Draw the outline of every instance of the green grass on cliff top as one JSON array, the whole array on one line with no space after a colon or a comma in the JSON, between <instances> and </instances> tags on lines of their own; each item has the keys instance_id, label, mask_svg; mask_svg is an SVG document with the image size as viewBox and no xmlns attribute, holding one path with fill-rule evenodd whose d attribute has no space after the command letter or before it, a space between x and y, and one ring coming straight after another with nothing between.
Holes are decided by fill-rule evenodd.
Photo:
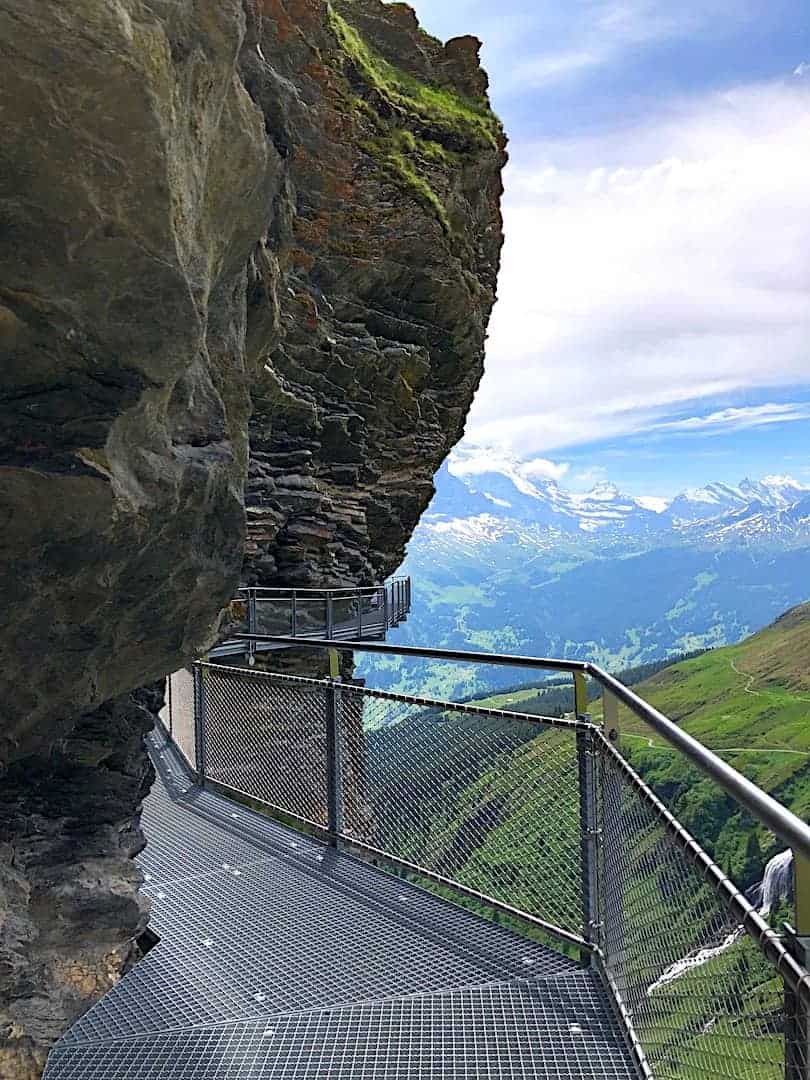
<instances>
[{"instance_id":1,"label":"green grass on cliff top","mask_svg":"<svg viewBox=\"0 0 810 1080\"><path fill-rule=\"evenodd\" d=\"M329 14L332 27L343 50L349 56L370 86L396 109L416 116L437 129L464 135L476 143L488 145L497 149L502 135L502 124L485 101L478 102L440 87L425 84L391 64L372 49L356 29L330 5Z\"/></svg>"},{"instance_id":2,"label":"green grass on cliff top","mask_svg":"<svg viewBox=\"0 0 810 1080\"><path fill-rule=\"evenodd\" d=\"M810 817L810 603L790 611L774 624L737 645L713 650L695 659L669 667L636 687L637 693L764 788L782 798L799 816ZM664 743L637 718L623 711L622 731L629 748L661 747Z\"/></svg>"}]
</instances>

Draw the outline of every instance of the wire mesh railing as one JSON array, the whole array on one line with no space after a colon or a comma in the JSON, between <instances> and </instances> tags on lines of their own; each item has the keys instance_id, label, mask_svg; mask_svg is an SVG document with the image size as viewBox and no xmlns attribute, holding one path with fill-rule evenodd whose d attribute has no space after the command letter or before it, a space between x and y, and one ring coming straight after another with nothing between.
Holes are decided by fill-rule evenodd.
<instances>
[{"instance_id":1,"label":"wire mesh railing","mask_svg":"<svg viewBox=\"0 0 810 1080\"><path fill-rule=\"evenodd\" d=\"M598 871L600 879L599 897L600 951L607 977L637 1042L649 1075L664 1080L776 1080L805 1077L806 1046L785 1032L785 987L779 973L780 962L789 961L788 951L767 926L767 902L759 914L667 811L606 740L597 737L599 818L603 832Z\"/></svg>"},{"instance_id":2,"label":"wire mesh railing","mask_svg":"<svg viewBox=\"0 0 810 1080\"><path fill-rule=\"evenodd\" d=\"M666 1080L810 1080L807 1019L810 1014L810 981L799 937L781 930L781 919L792 917L787 895L763 889L749 902L616 750L616 711L607 703L604 728L583 715L581 686L577 714L567 719L531 716L384 692L353 683L310 679L200 662L196 667L196 722L174 720L175 739L199 735L190 755L204 779L267 806L272 812L321 831L333 844L371 855L466 898L483 912L506 911L581 951L602 977L623 1023L641 1075ZM180 673L178 700L172 679L172 704L187 717L188 673Z\"/></svg>"},{"instance_id":3,"label":"wire mesh railing","mask_svg":"<svg viewBox=\"0 0 810 1080\"><path fill-rule=\"evenodd\" d=\"M367 814L358 829L346 824L343 834L348 840L531 916L533 920L579 939L582 933L581 891L582 877L578 789L576 724L458 707L349 686L341 688L342 716L363 716L362 775ZM345 725L342 734L345 746L351 736ZM349 774L344 792L352 788Z\"/></svg>"},{"instance_id":4,"label":"wire mesh railing","mask_svg":"<svg viewBox=\"0 0 810 1080\"><path fill-rule=\"evenodd\" d=\"M289 816L325 828L328 824L326 793L327 759L327 693L322 684L292 678L248 677L238 669L198 665L203 707L203 757L205 778L229 790L249 797Z\"/></svg>"}]
</instances>

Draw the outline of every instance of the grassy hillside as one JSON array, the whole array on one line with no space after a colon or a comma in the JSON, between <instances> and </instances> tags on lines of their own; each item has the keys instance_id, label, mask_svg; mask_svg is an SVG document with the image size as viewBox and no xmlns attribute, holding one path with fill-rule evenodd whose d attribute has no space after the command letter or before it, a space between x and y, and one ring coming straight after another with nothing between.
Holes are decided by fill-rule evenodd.
<instances>
[{"instance_id":1,"label":"grassy hillside","mask_svg":"<svg viewBox=\"0 0 810 1080\"><path fill-rule=\"evenodd\" d=\"M666 667L640 682L644 670L623 672L620 677L640 695L805 819L810 819L810 603L789 610L771 626L736 645L716 649ZM772 838L739 813L731 801L684 762L682 758L627 709L621 709L622 751L673 811L677 813L710 852L746 887L759 879L765 860L777 850ZM544 692L533 686L484 698L481 705L551 715L572 708L570 689L561 685ZM601 704L594 684L591 711L597 720L601 715Z\"/></svg>"},{"instance_id":2,"label":"grassy hillside","mask_svg":"<svg viewBox=\"0 0 810 1080\"><path fill-rule=\"evenodd\" d=\"M768 628L734 646L718 649L665 669L635 687L639 694L804 818L810 818L810 603L789 611ZM622 710L623 750L650 783L709 848L746 883L759 872L761 860L754 851L749 831L751 826L715 788L684 765L682 759L627 710ZM755 830L763 858L774 851L773 841L761 830Z\"/></svg>"},{"instance_id":3,"label":"grassy hillside","mask_svg":"<svg viewBox=\"0 0 810 1080\"><path fill-rule=\"evenodd\" d=\"M736 645L710 651L696 658L666 668L638 686L638 691L675 721L717 750L731 750L740 747L808 752L810 709L810 603L789 611L771 626ZM628 724L627 730L644 735L637 724Z\"/></svg>"}]
</instances>

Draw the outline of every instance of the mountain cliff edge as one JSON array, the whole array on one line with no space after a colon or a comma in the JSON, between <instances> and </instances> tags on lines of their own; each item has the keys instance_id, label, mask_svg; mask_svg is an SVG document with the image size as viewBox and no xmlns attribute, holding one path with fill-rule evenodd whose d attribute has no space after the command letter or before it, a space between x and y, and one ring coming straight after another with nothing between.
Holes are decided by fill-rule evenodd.
<instances>
[{"instance_id":1,"label":"mountain cliff edge","mask_svg":"<svg viewBox=\"0 0 810 1080\"><path fill-rule=\"evenodd\" d=\"M489 106L475 38L440 43L423 32L408 5L366 0L236 0L0 0L0 361L0 504L3 604L0 754L0 1073L11 1080L40 1076L50 1044L132 963L132 942L149 919L132 856L143 847L138 808L153 779L141 742L160 705L160 690L142 690L213 645L247 553L244 579L263 583L368 581L393 569L433 492L432 475L460 435L479 380L502 243L500 200L506 138Z\"/></svg>"}]
</instances>

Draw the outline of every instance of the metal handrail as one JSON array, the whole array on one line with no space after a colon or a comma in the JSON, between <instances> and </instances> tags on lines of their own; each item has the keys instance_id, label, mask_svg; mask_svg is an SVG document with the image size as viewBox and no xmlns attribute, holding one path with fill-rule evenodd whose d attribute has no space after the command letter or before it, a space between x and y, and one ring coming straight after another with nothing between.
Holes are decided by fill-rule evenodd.
<instances>
[{"instance_id":1,"label":"metal handrail","mask_svg":"<svg viewBox=\"0 0 810 1080\"><path fill-rule=\"evenodd\" d=\"M286 596L305 594L310 594L319 598L327 598L328 596L370 594L379 593L397 583L410 581L407 577L397 577L388 580L385 585L363 586L352 586L313 588L261 586L244 586L239 589L240 594L251 592L258 593L271 593L275 595Z\"/></svg>"},{"instance_id":2,"label":"metal handrail","mask_svg":"<svg viewBox=\"0 0 810 1080\"><path fill-rule=\"evenodd\" d=\"M247 623L247 634L233 634L211 651L211 656L220 657L240 651L243 644L252 658L261 648L261 642L269 642L270 636L260 634L260 617L270 605L286 605L289 609L289 630L291 639L325 640L340 637L353 640L357 637L384 638L388 631L401 625L409 615L412 594L410 577L391 578L383 585L315 589L309 588L253 586L243 586L231 604L235 615L238 611ZM316 615L322 609L324 618L313 626L312 611L314 606Z\"/></svg>"},{"instance_id":3,"label":"metal handrail","mask_svg":"<svg viewBox=\"0 0 810 1080\"><path fill-rule=\"evenodd\" d=\"M281 636L253 635L234 635L235 640L262 641L299 647L376 653L416 658L479 663L544 670L563 671L592 677L705 774L711 778L742 807L771 830L781 840L806 859L810 861L810 827L773 797L769 795L610 674L590 662L462 651L393 646L380 643L301 639Z\"/></svg>"}]
</instances>

